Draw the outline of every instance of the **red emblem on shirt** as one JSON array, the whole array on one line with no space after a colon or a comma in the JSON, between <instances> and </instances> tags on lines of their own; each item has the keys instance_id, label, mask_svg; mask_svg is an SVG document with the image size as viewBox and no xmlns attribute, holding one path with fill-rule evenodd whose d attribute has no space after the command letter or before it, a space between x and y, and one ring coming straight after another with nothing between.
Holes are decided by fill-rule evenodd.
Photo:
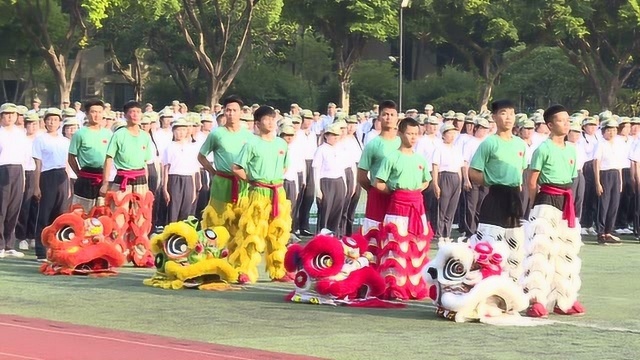
<instances>
[{"instance_id":1,"label":"red emblem on shirt","mask_svg":"<svg viewBox=\"0 0 640 360\"><path fill-rule=\"evenodd\" d=\"M280 155L284 155L284 151L282 150L280 150L279 153Z\"/></svg>"},{"instance_id":2,"label":"red emblem on shirt","mask_svg":"<svg viewBox=\"0 0 640 360\"><path fill-rule=\"evenodd\" d=\"M522 157L523 156L523 152L521 150L518 154L519 157Z\"/></svg>"},{"instance_id":3,"label":"red emblem on shirt","mask_svg":"<svg viewBox=\"0 0 640 360\"><path fill-rule=\"evenodd\" d=\"M574 161L575 160L571 159L569 161L570 165L573 165Z\"/></svg>"},{"instance_id":4,"label":"red emblem on shirt","mask_svg":"<svg viewBox=\"0 0 640 360\"><path fill-rule=\"evenodd\" d=\"M146 150L146 146L142 146L142 150Z\"/></svg>"},{"instance_id":5,"label":"red emblem on shirt","mask_svg":"<svg viewBox=\"0 0 640 360\"><path fill-rule=\"evenodd\" d=\"M419 170L422 170L423 168L422 164L421 166L420 164L418 167Z\"/></svg>"},{"instance_id":6,"label":"red emblem on shirt","mask_svg":"<svg viewBox=\"0 0 640 360\"><path fill-rule=\"evenodd\" d=\"M107 138L106 140L105 138L102 142L103 144L107 144L108 142Z\"/></svg>"}]
</instances>

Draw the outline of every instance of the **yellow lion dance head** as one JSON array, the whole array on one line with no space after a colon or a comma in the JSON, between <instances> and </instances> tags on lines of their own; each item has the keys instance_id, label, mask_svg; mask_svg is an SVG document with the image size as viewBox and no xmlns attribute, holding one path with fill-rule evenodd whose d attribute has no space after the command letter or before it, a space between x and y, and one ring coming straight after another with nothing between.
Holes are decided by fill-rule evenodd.
<instances>
[{"instance_id":1,"label":"yellow lion dance head","mask_svg":"<svg viewBox=\"0 0 640 360\"><path fill-rule=\"evenodd\" d=\"M230 238L229 232L223 227L217 227L197 231L198 220L192 217L184 221L172 223L166 226L161 234L154 235L151 239L151 250L155 256L156 273L152 278L144 280L145 285L169 289L195 288L203 290L223 290L230 287L229 283L246 283L246 276L240 274L229 263L226 258L227 254L226 246Z\"/></svg>"}]
</instances>

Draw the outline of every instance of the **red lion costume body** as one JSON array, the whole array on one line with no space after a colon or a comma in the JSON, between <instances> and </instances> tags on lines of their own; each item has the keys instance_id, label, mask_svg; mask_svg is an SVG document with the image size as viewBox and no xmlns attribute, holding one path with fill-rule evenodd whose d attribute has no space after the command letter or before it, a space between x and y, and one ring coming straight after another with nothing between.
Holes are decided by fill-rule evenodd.
<instances>
[{"instance_id":1,"label":"red lion costume body","mask_svg":"<svg viewBox=\"0 0 640 360\"><path fill-rule=\"evenodd\" d=\"M89 215L85 214L81 207L72 207L72 211L61 215L49 226L42 230L42 244L48 247L47 256L48 262L41 266L40 271L46 275L80 275L107 276L116 274L114 268L122 266L126 260L121 247L114 239L113 233L114 227L112 219L108 216L97 214L105 214L95 207Z\"/></svg>"}]
</instances>

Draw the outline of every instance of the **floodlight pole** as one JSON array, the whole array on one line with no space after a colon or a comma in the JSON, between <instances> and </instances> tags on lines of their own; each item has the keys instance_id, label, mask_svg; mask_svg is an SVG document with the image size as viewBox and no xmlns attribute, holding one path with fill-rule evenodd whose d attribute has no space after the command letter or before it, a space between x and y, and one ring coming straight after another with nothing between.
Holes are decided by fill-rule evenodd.
<instances>
[{"instance_id":1,"label":"floodlight pole","mask_svg":"<svg viewBox=\"0 0 640 360\"><path fill-rule=\"evenodd\" d=\"M403 32L403 9L409 6L410 0L401 0L400 8L399 13L399 50L398 65L399 65L398 94L399 98L398 103L398 112L402 112L403 94L403 53L404 49Z\"/></svg>"}]
</instances>

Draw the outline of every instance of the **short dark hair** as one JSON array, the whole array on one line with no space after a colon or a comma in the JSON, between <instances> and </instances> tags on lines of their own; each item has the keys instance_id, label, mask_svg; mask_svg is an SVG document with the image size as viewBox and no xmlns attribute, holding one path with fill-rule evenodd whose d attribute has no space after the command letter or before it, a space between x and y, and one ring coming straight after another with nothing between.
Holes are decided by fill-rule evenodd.
<instances>
[{"instance_id":1,"label":"short dark hair","mask_svg":"<svg viewBox=\"0 0 640 360\"><path fill-rule=\"evenodd\" d=\"M91 107L94 106L99 106L103 108L103 110L105 106L103 101L98 99L89 99L91 100L87 100L84 105L84 109L85 113L88 113Z\"/></svg>"},{"instance_id":2,"label":"short dark hair","mask_svg":"<svg viewBox=\"0 0 640 360\"><path fill-rule=\"evenodd\" d=\"M397 106L395 102L391 100L385 100L380 103L379 106L378 114L381 114L383 110L388 109L397 109Z\"/></svg>"},{"instance_id":3,"label":"short dark hair","mask_svg":"<svg viewBox=\"0 0 640 360\"><path fill-rule=\"evenodd\" d=\"M253 115L254 117L254 121L257 122L261 121L262 117L268 116L275 117L276 113L274 109L270 106L263 105L256 109Z\"/></svg>"},{"instance_id":4,"label":"short dark hair","mask_svg":"<svg viewBox=\"0 0 640 360\"><path fill-rule=\"evenodd\" d=\"M500 110L509 108L511 109L515 109L515 105L511 100L505 99L500 99L502 100L497 100L491 103L491 110L492 114L496 114Z\"/></svg>"},{"instance_id":5,"label":"short dark hair","mask_svg":"<svg viewBox=\"0 0 640 360\"><path fill-rule=\"evenodd\" d=\"M125 104L123 107L123 112L127 113L130 109L134 108L138 108L142 110L142 106L139 102L135 101L130 101L126 103Z\"/></svg>"},{"instance_id":6,"label":"short dark hair","mask_svg":"<svg viewBox=\"0 0 640 360\"><path fill-rule=\"evenodd\" d=\"M552 122L554 115L555 115L561 112L568 112L568 110L563 106L559 104L556 104L551 106L544 111L543 116L545 123L549 123Z\"/></svg>"},{"instance_id":7,"label":"short dark hair","mask_svg":"<svg viewBox=\"0 0 640 360\"><path fill-rule=\"evenodd\" d=\"M400 122L398 126L398 131L402 133L406 131L408 127L419 127L419 125L418 121L410 117L407 117L400 121Z\"/></svg>"},{"instance_id":8,"label":"short dark hair","mask_svg":"<svg viewBox=\"0 0 640 360\"><path fill-rule=\"evenodd\" d=\"M224 99L222 106L225 107L229 104L232 103L237 103L241 109L244 105L244 103L240 97L236 95L231 95Z\"/></svg>"}]
</instances>

